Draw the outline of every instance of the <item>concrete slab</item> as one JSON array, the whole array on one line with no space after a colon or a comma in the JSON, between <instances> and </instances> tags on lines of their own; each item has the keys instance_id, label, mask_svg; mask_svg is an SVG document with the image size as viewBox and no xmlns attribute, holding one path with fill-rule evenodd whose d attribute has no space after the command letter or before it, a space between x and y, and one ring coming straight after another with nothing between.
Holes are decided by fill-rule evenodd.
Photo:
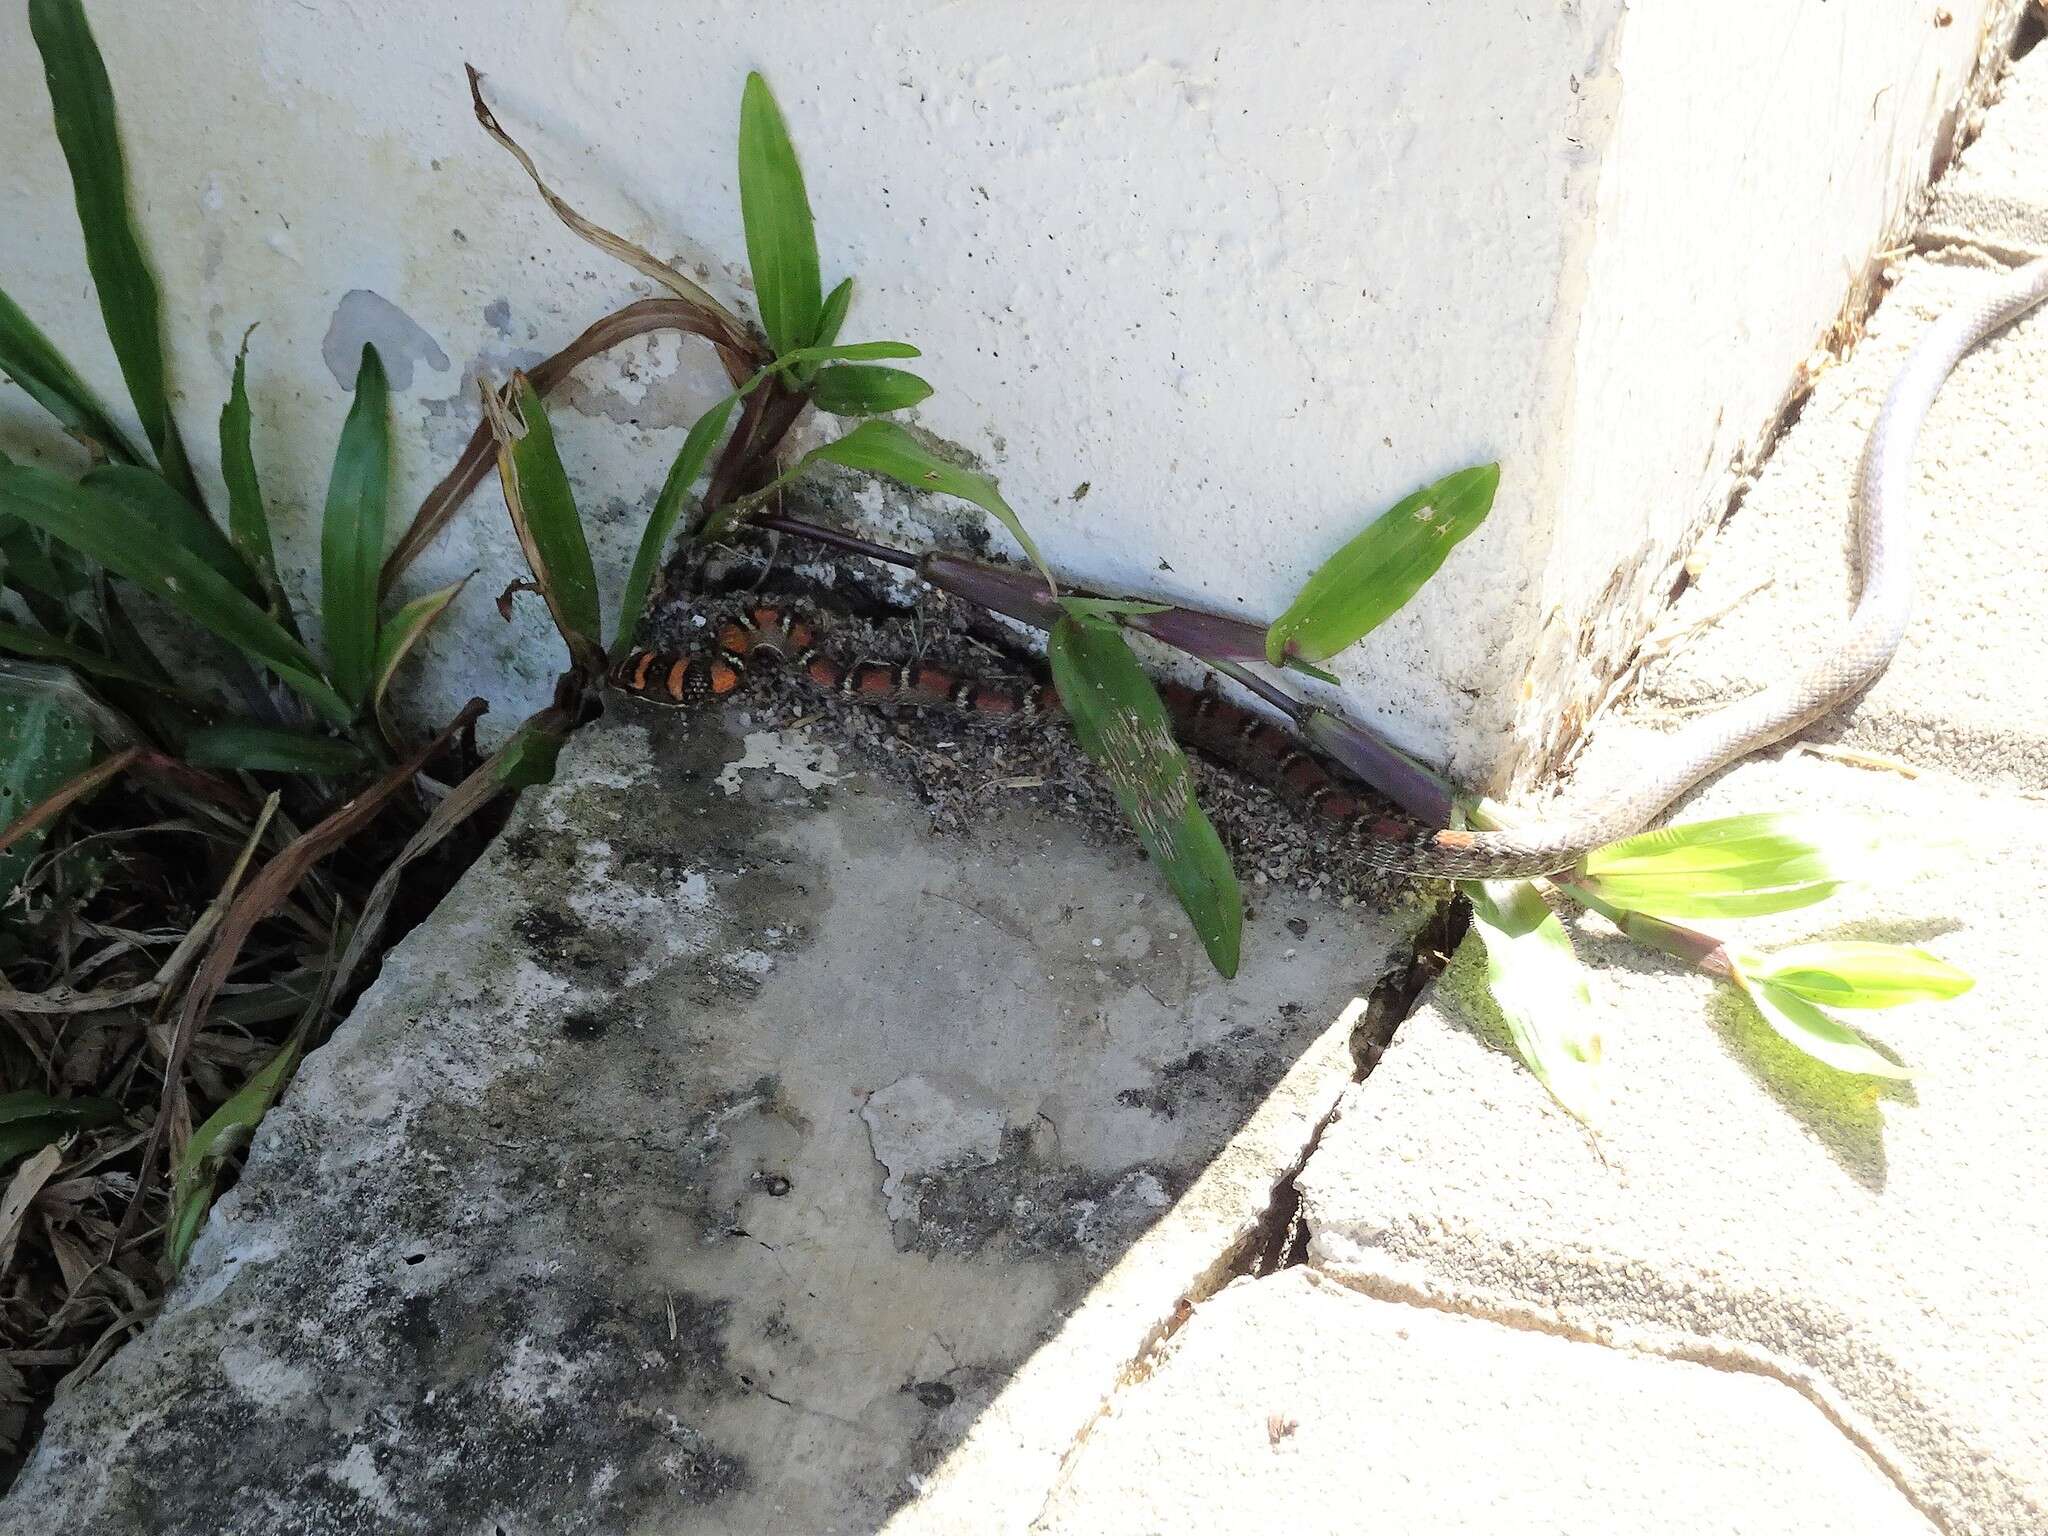
<instances>
[{"instance_id":1,"label":"concrete slab","mask_svg":"<svg viewBox=\"0 0 2048 1536\"><path fill-rule=\"evenodd\" d=\"M1654 1531L1669 1536L1788 1532L1897 1536L1936 1530L1814 1407L1780 1384L1758 1376L1630 1354L1470 1318L1369 1300L1298 1267L1267 1280L1239 1280L1201 1307L1091 1433L1033 1530L1049 1536L1221 1536L1274 1529L1279 1510L1289 1531L1348 1536L1362 1530L1455 1533Z\"/></svg>"},{"instance_id":2,"label":"concrete slab","mask_svg":"<svg viewBox=\"0 0 2048 1536\"><path fill-rule=\"evenodd\" d=\"M1299 1180L1315 1266L1366 1292L1772 1377L1809 1397L1945 1532L2034 1533L2048 1527L2048 1343L2039 1326L2039 1276L2048 1236L2037 1171L2048 1157L2048 1039L2039 1028L2039 936L2048 920L2048 689L2035 642L2048 618L2048 468L2035 422L2048 389L2048 323L2016 325L1965 362L1934 409L1918 461L1920 600L1903 652L1883 680L1806 739L1892 757L1904 771L1855 766L1797 747L1733 769L1681 808L1681 818L1778 808L1877 811L1899 829L1879 884L1773 920L1699 925L1760 945L1802 937L1864 937L1923 944L1976 976L1976 990L1950 1004L1855 1016L1853 1022L1919 1070L1909 1085L1834 1074L1783 1045L1732 991L1629 945L1596 919L1578 925L1617 1095L1596 1142L1552 1103L1512 1055L1469 945L1343 1110ZM1633 711L1596 739L1581 772L1589 783L1628 771L1670 713L1742 694L1810 645L1847 610L1848 499L1857 457L1890 373L1931 315L1987 279L1988 257L1911 260L1851 360L1826 374L1673 614L1675 627L1709 619L1766 575L1773 580L1652 669Z\"/></svg>"},{"instance_id":3,"label":"concrete slab","mask_svg":"<svg viewBox=\"0 0 2048 1536\"><path fill-rule=\"evenodd\" d=\"M155 1326L53 1414L38 1451L0 1511L0 1532L827 1531L988 1528L989 1510L1039 1507L1065 1450L1185 1294L1205 1294L1352 1075L1348 1034L1358 998L1405 936L1397 922L1263 892L1236 986L1215 980L1177 909L1136 855L1015 812L987 822L972 845L930 836L924 810L892 783L851 774L821 742L662 718L595 726L438 913L391 955L377 984L262 1127L243 1181L221 1205Z\"/></svg>"}]
</instances>

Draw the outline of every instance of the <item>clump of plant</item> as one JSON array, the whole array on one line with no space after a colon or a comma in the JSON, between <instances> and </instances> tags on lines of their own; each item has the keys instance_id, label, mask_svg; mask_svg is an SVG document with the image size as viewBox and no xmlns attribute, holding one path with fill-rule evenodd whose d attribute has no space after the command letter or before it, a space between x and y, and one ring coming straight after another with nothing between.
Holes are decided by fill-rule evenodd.
<instances>
[{"instance_id":1,"label":"clump of plant","mask_svg":"<svg viewBox=\"0 0 2048 1536\"><path fill-rule=\"evenodd\" d=\"M689 279L574 212L491 115L471 70L475 113L570 227L665 286L675 299L632 306L591 328L571 349L514 382L486 425L505 448L541 426L542 457L552 455L540 393L571 364L634 330L671 323L713 342L736 388L695 422L668 472L622 596L611 653L632 645L654 573L680 524L686 550L751 527L804 538L911 570L950 593L1046 630L1054 682L1085 751L1102 768L1135 830L1224 976L1237 968L1244 910L1228 854L1194 799L1188 766L1157 693L1124 637L1132 630L1192 655L1260 696L1310 742L1426 825L1503 826L1500 808L1458 796L1445 781L1357 724L1305 699L1265 666L1335 681L1318 666L1355 644L1408 603L1490 512L1500 475L1497 464L1459 470L1404 497L1329 558L1280 617L1266 627L1153 599L1096 594L1058 582L992 479L956 467L904 427L875 418L928 397L924 379L874 362L918 355L903 342L836 343L854 291L851 277L824 295L808 197L783 119L761 77L749 76L740 109L739 174L748 255L762 322L757 334ZM1823 899L1854 876L1862 843L1816 821L1768 815L1668 827L1600 850L1550 881L1460 881L1488 960L1488 980L1524 1059L1570 1111L1590 1115L1601 1052L1584 975L1551 900L1564 897L1614 921L1630 936L1738 984L1774 1030L1804 1052L1843 1071L1895 1077L1905 1070L1817 1007L1870 1008L1957 995L1970 979L1923 951L1893 944L1815 944L1765 957L1674 923L1673 917L1778 912ZM920 556L784 514L778 492L818 463L874 472L915 490L962 496L998 519L1016 539L1035 571L936 554ZM807 408L868 420L784 465L784 440ZM454 474L431 496L403 550L425 541L475 482ZM563 631L587 676L603 659L593 608ZM554 520L575 523L564 477L548 465ZM507 478L515 513L529 474ZM587 556L576 556L572 587L586 580Z\"/></svg>"},{"instance_id":2,"label":"clump of plant","mask_svg":"<svg viewBox=\"0 0 2048 1536\"><path fill-rule=\"evenodd\" d=\"M427 856L500 792L544 775L571 711L543 711L481 764L471 735L481 700L421 739L406 735L388 711L390 682L462 584L395 605L379 601L389 453L385 378L375 351L366 347L329 478L321 535L320 645L314 647L278 576L246 381L246 339L219 422L224 517L195 477L168 402L157 287L132 218L110 82L78 0L30 0L28 11L72 185L101 315L142 434L137 442L20 305L0 291L0 371L47 412L54 429L39 466L0 459L0 1081L0 1450L12 1444L30 1400L66 1372L85 1372L151 1314L165 1278L184 1260L226 1164L354 990L395 902L429 902L481 843L472 835ZM402 892L400 873L420 859L417 883Z\"/></svg>"}]
</instances>

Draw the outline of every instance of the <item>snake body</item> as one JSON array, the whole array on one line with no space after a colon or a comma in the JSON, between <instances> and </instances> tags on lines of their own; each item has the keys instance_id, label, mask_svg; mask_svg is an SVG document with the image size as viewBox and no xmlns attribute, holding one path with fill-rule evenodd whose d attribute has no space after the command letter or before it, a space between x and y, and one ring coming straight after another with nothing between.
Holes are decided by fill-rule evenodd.
<instances>
[{"instance_id":1,"label":"snake body","mask_svg":"<svg viewBox=\"0 0 2048 1536\"><path fill-rule=\"evenodd\" d=\"M1907 482L1917 436L1936 395L1961 358L1991 334L2048 299L2048 258L2017 269L1970 304L1947 313L1913 349L1890 386L1860 463L1856 495L1858 599L1848 622L1812 661L1789 676L1690 725L1626 792L1580 814L1496 830L1419 829L1376 815L1288 733L1210 693L1163 683L1160 694L1182 740L1292 791L1337 833L1354 839L1366 864L1398 873L1456 879L1526 878L1566 870L1594 849L1638 833L1692 786L1729 764L1789 736L1847 701L1885 669L1900 644L1910 611L1913 586ZM638 650L620 659L608 675L613 687L654 702L687 706L725 696L741 686L749 660L763 654L777 656L818 687L869 701L951 706L985 718L1059 714L1059 699L1048 687L985 683L931 662L840 661L824 651L811 621L771 605L757 605L718 624L714 650L702 656Z\"/></svg>"}]
</instances>

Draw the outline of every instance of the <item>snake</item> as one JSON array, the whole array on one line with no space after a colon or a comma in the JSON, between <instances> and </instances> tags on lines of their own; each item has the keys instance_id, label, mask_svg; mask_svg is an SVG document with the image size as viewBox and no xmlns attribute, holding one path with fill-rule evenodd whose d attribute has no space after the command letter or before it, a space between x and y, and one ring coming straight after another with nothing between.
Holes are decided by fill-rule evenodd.
<instances>
[{"instance_id":1,"label":"snake","mask_svg":"<svg viewBox=\"0 0 2048 1536\"><path fill-rule=\"evenodd\" d=\"M1571 869L1591 852L1639 833L1702 779L1792 735L1852 699L1887 668L1903 639L1914 595L1908 481L1919 433L1938 393L1959 362L1983 340L2048 300L2048 258L2009 271L1975 299L1946 312L1916 344L1893 377L1859 463L1854 501L1857 598L1845 625L1790 674L1686 726L1624 790L1584 810L1494 829L1420 828L1376 813L1361 794L1328 769L1289 732L1209 691L1163 682L1159 694L1180 740L1289 791L1335 832L1351 839L1368 867L1418 877L1489 880L1540 877ZM641 649L623 655L607 674L612 687L651 702L687 707L723 697L740 688L750 662L765 655L780 659L818 688L867 702L947 706L987 720L1063 714L1052 688L984 681L931 661L840 660L828 653L812 620L774 604L756 604L717 623L710 652L687 654Z\"/></svg>"}]
</instances>

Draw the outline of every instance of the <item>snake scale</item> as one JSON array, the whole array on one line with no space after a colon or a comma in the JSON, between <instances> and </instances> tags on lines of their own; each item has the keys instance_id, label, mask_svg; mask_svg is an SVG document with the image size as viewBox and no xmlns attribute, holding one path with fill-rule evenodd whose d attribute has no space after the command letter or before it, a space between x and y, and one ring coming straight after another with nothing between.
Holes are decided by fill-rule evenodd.
<instances>
[{"instance_id":1,"label":"snake scale","mask_svg":"<svg viewBox=\"0 0 2048 1536\"><path fill-rule=\"evenodd\" d=\"M1899 646L1909 616L1913 586L1906 486L1917 436L1935 397L1958 362L1982 340L2048 299L2048 258L2013 270L1972 302L1945 314L1914 347L1892 383L1864 450L1856 492L1858 598L1848 621L1816 656L1785 678L1690 725L1622 793L1581 813L1487 832L1418 828L1376 815L1286 731L1209 693L1164 683L1160 694L1183 742L1252 770L1296 795L1339 834L1354 837L1366 864L1400 873L1450 878L1521 878L1564 871L1593 849L1639 832L1693 785L1727 765L1791 735L1850 699L1884 670ZM764 654L779 657L819 688L870 701L949 706L990 719L1061 713L1058 697L1045 686L1009 686L972 679L932 662L839 661L822 650L812 622L773 606L757 605L717 626L715 649L699 656L639 650L623 657L608 675L613 687L654 702L691 706L737 690L750 660Z\"/></svg>"}]
</instances>

